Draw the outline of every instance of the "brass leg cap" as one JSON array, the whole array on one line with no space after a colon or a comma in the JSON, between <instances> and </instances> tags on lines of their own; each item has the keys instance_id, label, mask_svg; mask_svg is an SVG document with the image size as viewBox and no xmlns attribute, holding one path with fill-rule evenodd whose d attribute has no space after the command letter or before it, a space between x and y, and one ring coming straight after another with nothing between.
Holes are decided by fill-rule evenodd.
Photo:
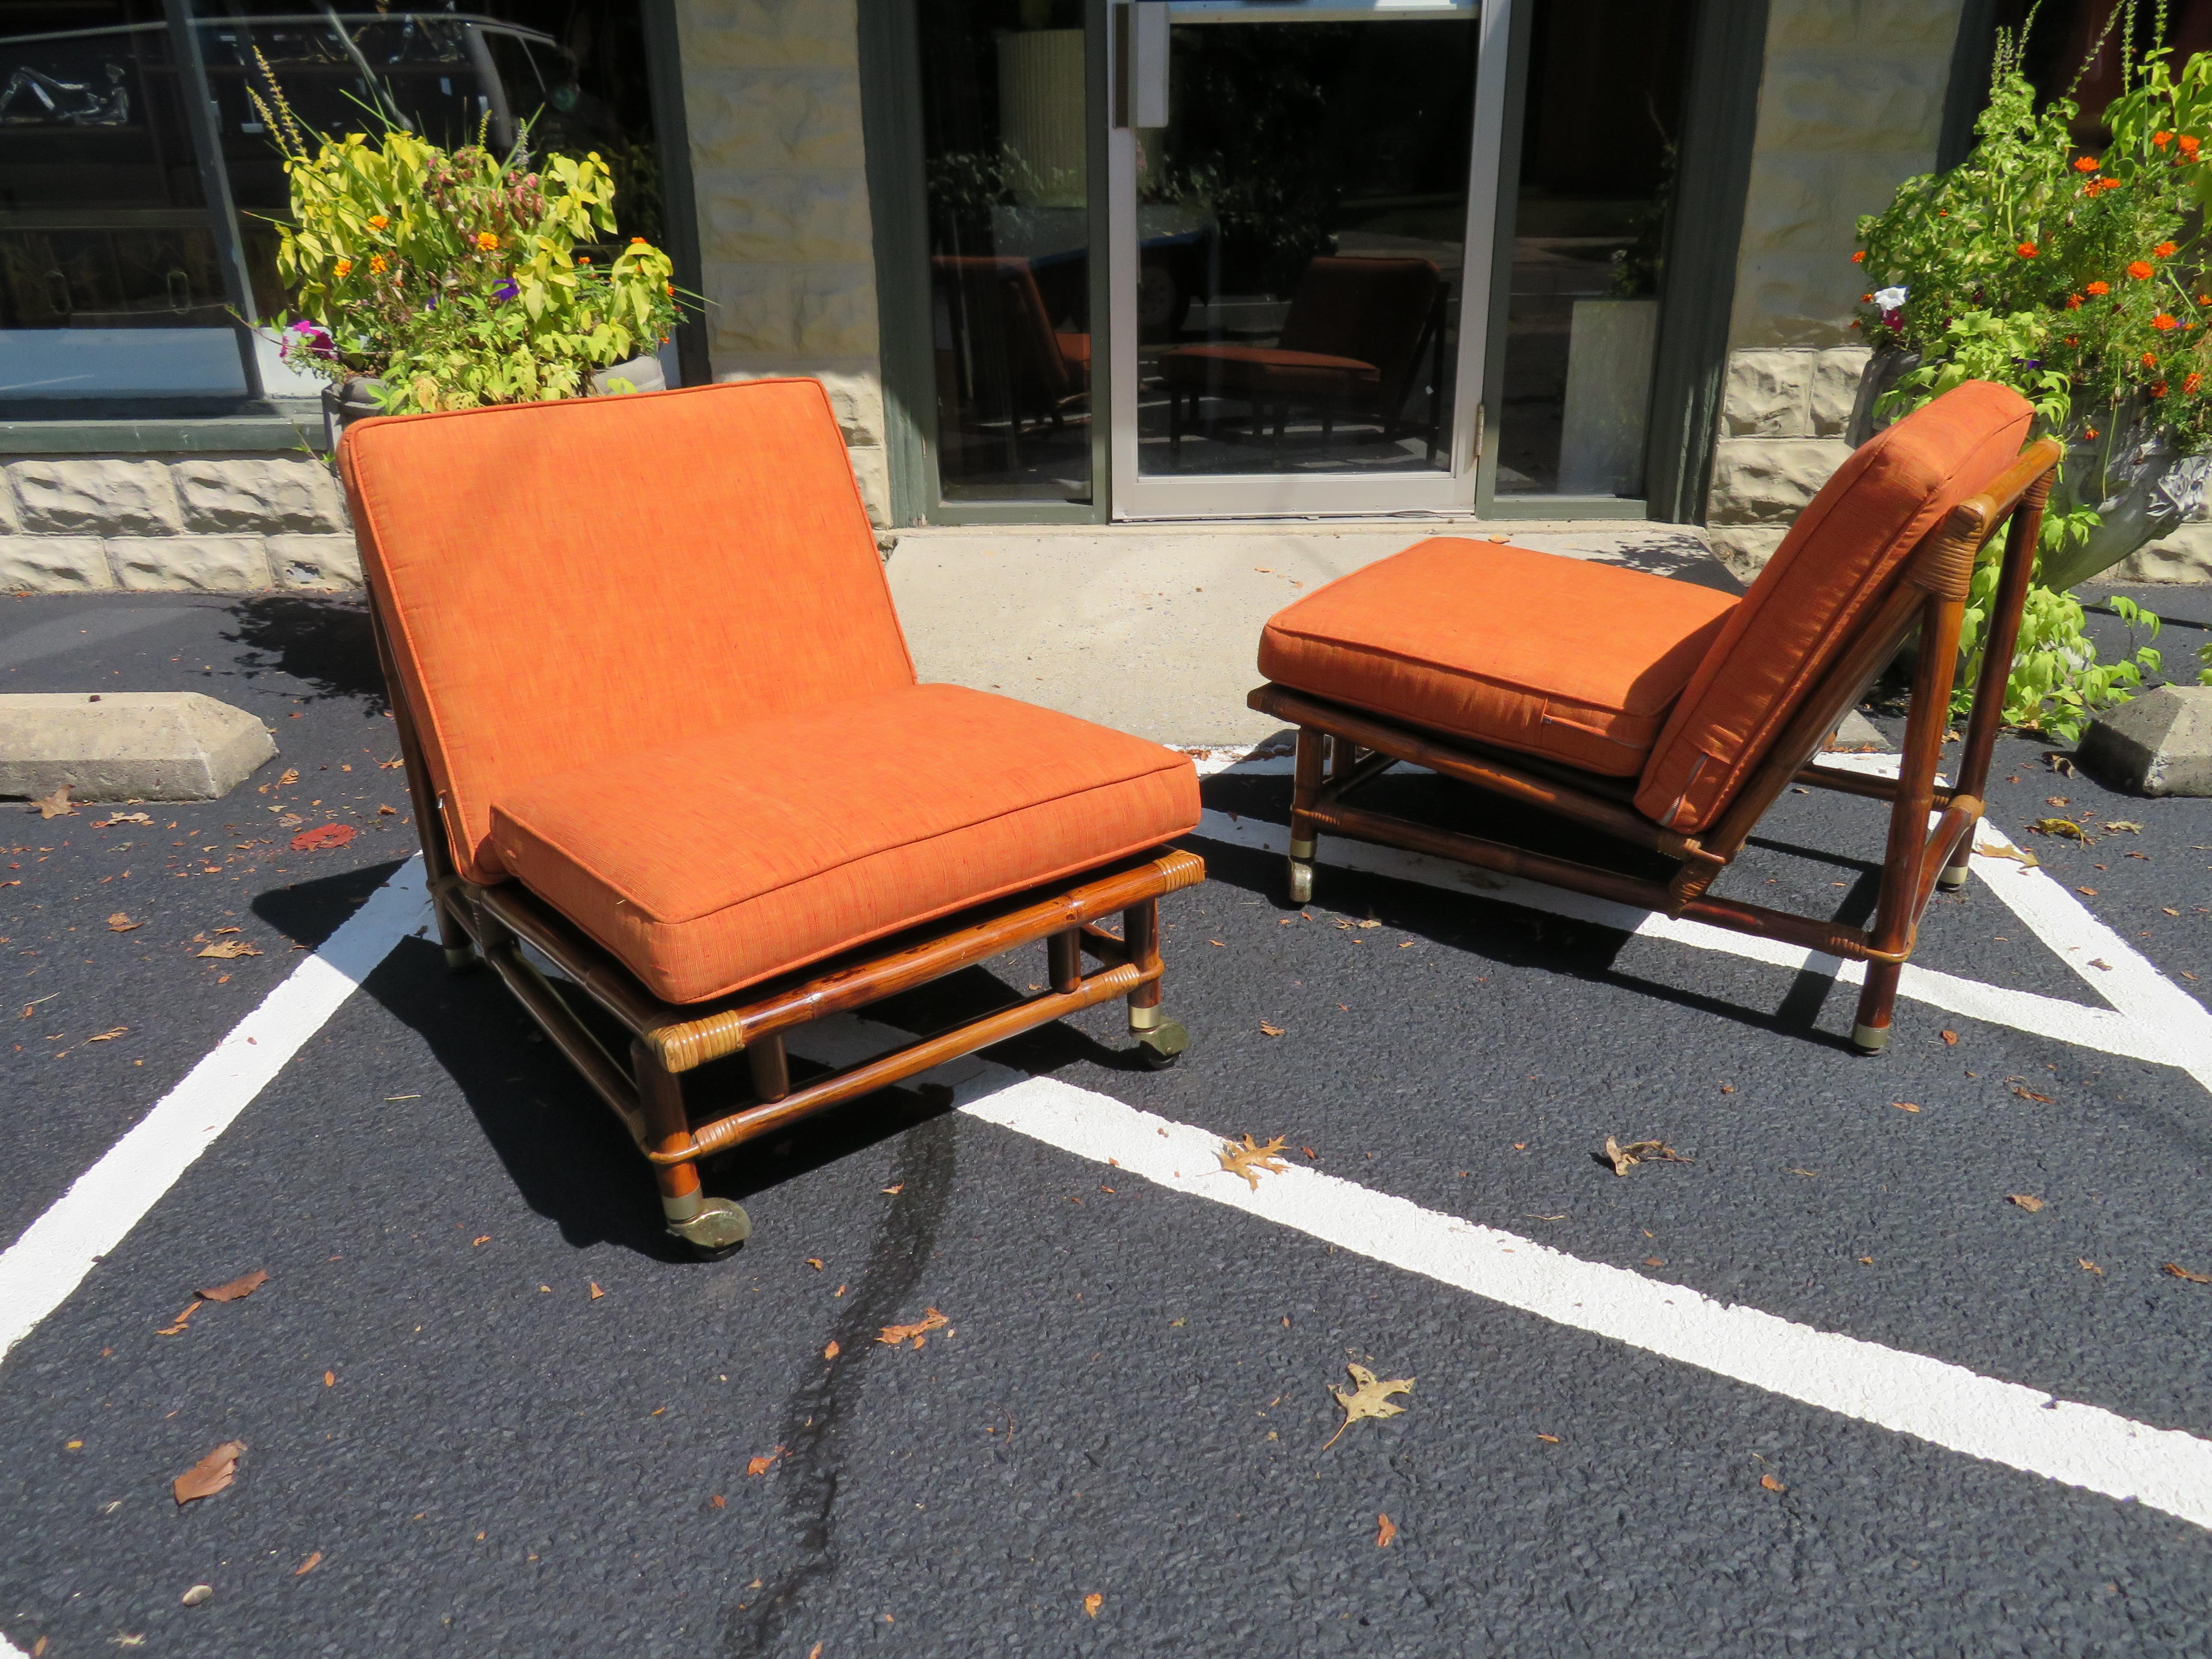
<instances>
[{"instance_id":1,"label":"brass leg cap","mask_svg":"<svg viewBox=\"0 0 2212 1659\"><path fill-rule=\"evenodd\" d=\"M479 965L481 959L472 946L445 946L444 954L447 967L450 971L457 974L469 971Z\"/></svg>"},{"instance_id":2,"label":"brass leg cap","mask_svg":"<svg viewBox=\"0 0 2212 1659\"><path fill-rule=\"evenodd\" d=\"M1302 907L1311 901L1314 872L1311 863L1294 858L1288 862L1288 894L1291 904Z\"/></svg>"},{"instance_id":3,"label":"brass leg cap","mask_svg":"<svg viewBox=\"0 0 2212 1659\"><path fill-rule=\"evenodd\" d=\"M1164 1070L1175 1065L1189 1045L1190 1038L1187 1030L1179 1022L1164 1020L1137 1035L1136 1055L1147 1069Z\"/></svg>"},{"instance_id":4,"label":"brass leg cap","mask_svg":"<svg viewBox=\"0 0 2212 1659\"><path fill-rule=\"evenodd\" d=\"M1939 873L1936 884L1940 891L1954 892L1963 888L1966 884L1967 872L1965 867L1947 867Z\"/></svg>"},{"instance_id":5,"label":"brass leg cap","mask_svg":"<svg viewBox=\"0 0 2212 1659\"><path fill-rule=\"evenodd\" d=\"M699 1200L696 1209L688 1218L678 1220L671 1216L667 1231L703 1253L714 1253L727 1249L744 1243L750 1236L752 1225L746 1212L733 1201L717 1197L708 1197Z\"/></svg>"},{"instance_id":6,"label":"brass leg cap","mask_svg":"<svg viewBox=\"0 0 2212 1659\"><path fill-rule=\"evenodd\" d=\"M1875 1027L1856 1024L1853 1035L1853 1042L1863 1052L1869 1054L1880 1053L1887 1048L1890 1036L1890 1030L1887 1026Z\"/></svg>"}]
</instances>

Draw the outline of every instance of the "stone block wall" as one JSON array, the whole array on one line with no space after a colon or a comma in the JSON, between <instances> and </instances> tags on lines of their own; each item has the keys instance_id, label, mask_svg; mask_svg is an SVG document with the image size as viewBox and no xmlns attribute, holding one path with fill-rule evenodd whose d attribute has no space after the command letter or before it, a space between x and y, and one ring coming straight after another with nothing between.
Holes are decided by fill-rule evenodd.
<instances>
[{"instance_id":1,"label":"stone block wall","mask_svg":"<svg viewBox=\"0 0 2212 1659\"><path fill-rule=\"evenodd\" d=\"M306 455L189 454L0 458L0 592L143 591L250 591L276 587L353 589L362 583L360 562L339 488L325 461Z\"/></svg>"},{"instance_id":2,"label":"stone block wall","mask_svg":"<svg viewBox=\"0 0 2212 1659\"><path fill-rule=\"evenodd\" d=\"M677 0L713 374L718 380L809 374L825 384L842 424L864 499L879 527L890 522L872 242L863 149L856 0Z\"/></svg>"},{"instance_id":3,"label":"stone block wall","mask_svg":"<svg viewBox=\"0 0 2212 1659\"><path fill-rule=\"evenodd\" d=\"M1754 149L1730 330L1730 355L1707 511L1716 549L1740 577L1756 574L1796 513L1850 453L1843 436L1866 353L1849 327L1861 291L1852 254L1856 216L1885 208L1902 179L1933 168L1951 57L1960 22L1960 0L1771 0Z\"/></svg>"}]
</instances>

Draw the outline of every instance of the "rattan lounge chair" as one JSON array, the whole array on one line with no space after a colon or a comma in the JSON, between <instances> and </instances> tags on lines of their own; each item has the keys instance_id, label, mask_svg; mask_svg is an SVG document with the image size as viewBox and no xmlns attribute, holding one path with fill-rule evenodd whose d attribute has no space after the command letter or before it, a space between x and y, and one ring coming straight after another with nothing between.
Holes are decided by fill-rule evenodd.
<instances>
[{"instance_id":1,"label":"rattan lounge chair","mask_svg":"<svg viewBox=\"0 0 2212 1659\"><path fill-rule=\"evenodd\" d=\"M1335 581L1279 613L1265 626L1252 706L1298 728L1288 857L1291 901L1310 898L1317 838L1323 832L1425 852L1868 963L1852 1038L1869 1053L1887 1044L1899 976L1933 890L1963 884L2058 444L2029 443L2030 405L2007 388L1971 381L1920 409L1856 451L1804 511L1750 590L1740 599L1643 573L1486 542L1433 538ZM1871 924L1862 928L1710 893L1778 795L1795 783L1890 802L1888 842ZM1352 805L1349 797L1399 762L1412 763L1663 860L1671 872L1639 874ZM1894 781L1816 762L1826 738L1916 631L1920 641L1899 774ZM1978 550L2008 518L2012 524L1990 608L1990 637L1953 783L1939 783L1964 606Z\"/></svg>"},{"instance_id":2,"label":"rattan lounge chair","mask_svg":"<svg viewBox=\"0 0 2212 1659\"><path fill-rule=\"evenodd\" d=\"M1161 1011L1158 896L1202 879L1201 860L1162 843L1195 827L1199 800L1191 761L1157 744L986 692L917 683L836 419L817 381L769 381L364 422L349 429L339 452L447 963L488 962L629 1130L656 1174L669 1231L708 1254L736 1245L750 1230L743 1209L702 1189L700 1160L1074 1011L1122 998L1145 1063L1170 1063L1188 1038ZM857 1066L793 1082L786 1034L1041 939L1049 988ZM748 1078L720 1103L686 1102L684 1073L742 1053Z\"/></svg>"}]
</instances>

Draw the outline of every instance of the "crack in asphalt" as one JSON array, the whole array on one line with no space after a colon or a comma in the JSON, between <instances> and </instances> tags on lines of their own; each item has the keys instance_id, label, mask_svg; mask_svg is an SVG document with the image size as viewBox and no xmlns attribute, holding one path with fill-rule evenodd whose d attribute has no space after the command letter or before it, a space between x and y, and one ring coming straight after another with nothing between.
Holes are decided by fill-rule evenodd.
<instances>
[{"instance_id":1,"label":"crack in asphalt","mask_svg":"<svg viewBox=\"0 0 2212 1659\"><path fill-rule=\"evenodd\" d=\"M843 1425L860 1403L864 1387L863 1354L872 1352L881 1329L912 1310L906 1307L933 1251L937 1233L949 1210L957 1163L957 1115L944 1111L917 1124L902 1137L890 1187L897 1187L877 1229L869 1255L831 1334L842 1355L788 1396L778 1438L785 1449L777 1467L784 1516L798 1557L746 1604L726 1611L724 1648L732 1656L766 1655L779 1642L811 1589L835 1577L842 1559L836 1537L836 1508L844 1470Z\"/></svg>"}]
</instances>

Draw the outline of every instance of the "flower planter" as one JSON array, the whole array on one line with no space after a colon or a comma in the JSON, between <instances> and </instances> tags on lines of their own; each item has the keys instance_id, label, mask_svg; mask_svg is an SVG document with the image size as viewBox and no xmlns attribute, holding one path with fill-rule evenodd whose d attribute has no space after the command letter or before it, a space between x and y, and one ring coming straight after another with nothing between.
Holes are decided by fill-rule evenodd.
<instances>
[{"instance_id":1,"label":"flower planter","mask_svg":"<svg viewBox=\"0 0 2212 1659\"><path fill-rule=\"evenodd\" d=\"M327 445L332 455L348 427L355 421L380 415L383 381L374 377L358 375L338 384L325 386L321 397ZM656 356L641 356L593 371L590 383L590 395L599 396L666 390L666 380L661 363Z\"/></svg>"}]
</instances>

